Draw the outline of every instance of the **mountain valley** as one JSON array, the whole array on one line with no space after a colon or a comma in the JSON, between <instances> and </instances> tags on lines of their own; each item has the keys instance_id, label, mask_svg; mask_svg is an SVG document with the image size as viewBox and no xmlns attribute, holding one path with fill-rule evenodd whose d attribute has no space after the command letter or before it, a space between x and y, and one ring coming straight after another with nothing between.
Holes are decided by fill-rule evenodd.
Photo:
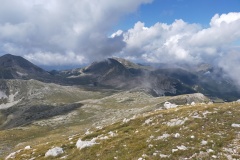
<instances>
[{"instance_id":1,"label":"mountain valley","mask_svg":"<svg viewBox=\"0 0 240 160\"><path fill-rule=\"evenodd\" d=\"M237 86L221 69L213 67L207 64L201 64L195 68L187 69L182 67L166 68L162 67L156 68L146 65L137 64L121 58L109 58L105 60L93 63L86 67L77 69L57 71L45 71L21 57L8 54L0 57L0 157L8 159L92 159L135 159L139 160L148 159L215 159L240 159L240 153L240 135L239 103L240 93Z\"/></svg>"}]
</instances>

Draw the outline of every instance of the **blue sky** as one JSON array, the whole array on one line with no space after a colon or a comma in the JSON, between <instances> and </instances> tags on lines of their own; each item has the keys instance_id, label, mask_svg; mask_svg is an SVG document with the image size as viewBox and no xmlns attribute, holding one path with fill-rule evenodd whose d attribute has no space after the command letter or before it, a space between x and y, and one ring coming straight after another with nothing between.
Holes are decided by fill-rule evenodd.
<instances>
[{"instance_id":1,"label":"blue sky","mask_svg":"<svg viewBox=\"0 0 240 160\"><path fill-rule=\"evenodd\" d=\"M114 29L121 29L125 30L130 28L138 21L144 22L147 26L151 26L158 22L166 23L170 24L176 19L182 19L186 22L191 23L198 23L205 27L209 26L209 22L212 17L216 14L220 14L232 12L240 12L240 0L154 0L151 4L147 4L141 5L137 12L134 13L123 18L119 23Z\"/></svg>"}]
</instances>

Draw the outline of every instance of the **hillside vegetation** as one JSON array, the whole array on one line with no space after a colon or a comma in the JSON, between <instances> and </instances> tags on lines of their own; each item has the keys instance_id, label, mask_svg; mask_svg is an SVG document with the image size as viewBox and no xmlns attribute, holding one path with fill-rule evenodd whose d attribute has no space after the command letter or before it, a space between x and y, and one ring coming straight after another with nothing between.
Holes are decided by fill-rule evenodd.
<instances>
[{"instance_id":1,"label":"hillside vegetation","mask_svg":"<svg viewBox=\"0 0 240 160\"><path fill-rule=\"evenodd\" d=\"M116 123L102 127L93 127L84 134L81 133L69 136L62 133L62 137L56 140L50 140L47 142L37 144L26 147L24 146L18 147L16 152L11 154L8 158L19 159L77 159L87 159L91 160L102 159L134 159L138 160L149 159L221 159L240 159L240 104L236 102L231 103L213 104L207 104L203 103L180 106L176 108L157 110L141 114L134 115L132 118L122 120ZM46 153L51 149L56 150L56 146L63 150L58 153L56 157L52 156L46 157Z\"/></svg>"}]
</instances>

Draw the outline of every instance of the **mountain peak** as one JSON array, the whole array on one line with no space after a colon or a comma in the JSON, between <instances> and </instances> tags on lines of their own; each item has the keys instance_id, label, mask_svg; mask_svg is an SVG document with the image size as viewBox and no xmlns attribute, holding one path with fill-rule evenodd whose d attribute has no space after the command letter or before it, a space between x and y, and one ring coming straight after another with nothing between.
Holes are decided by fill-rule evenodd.
<instances>
[{"instance_id":1,"label":"mountain peak","mask_svg":"<svg viewBox=\"0 0 240 160\"><path fill-rule=\"evenodd\" d=\"M94 62L92 64L85 68L85 72L92 72L96 74L100 74L99 73L103 74L103 72L107 72L108 70L113 68L114 67L125 68L120 62L112 58L109 58L102 61Z\"/></svg>"},{"instance_id":2,"label":"mountain peak","mask_svg":"<svg viewBox=\"0 0 240 160\"><path fill-rule=\"evenodd\" d=\"M7 61L5 60L11 61L9 60L20 61L25 61L26 63L27 60L20 56L9 54L4 54L6 55L2 55L0 58L1 61Z\"/></svg>"},{"instance_id":3,"label":"mountain peak","mask_svg":"<svg viewBox=\"0 0 240 160\"><path fill-rule=\"evenodd\" d=\"M6 54L0 57L0 69L1 67L0 77L3 78L11 79L18 78L31 78L36 76L37 77L43 74L49 74L41 68L33 64L27 60L20 56L18 56L10 54Z\"/></svg>"},{"instance_id":4,"label":"mountain peak","mask_svg":"<svg viewBox=\"0 0 240 160\"><path fill-rule=\"evenodd\" d=\"M12 57L21 57L19 56L18 56L7 53L7 54L2 55L0 58L5 57L11 58Z\"/></svg>"},{"instance_id":5,"label":"mountain peak","mask_svg":"<svg viewBox=\"0 0 240 160\"><path fill-rule=\"evenodd\" d=\"M112 57L114 58L110 58L116 60L117 61L127 68L130 69L139 69L148 70L152 70L153 68L149 66L141 65L137 64L125 59L117 57Z\"/></svg>"}]
</instances>

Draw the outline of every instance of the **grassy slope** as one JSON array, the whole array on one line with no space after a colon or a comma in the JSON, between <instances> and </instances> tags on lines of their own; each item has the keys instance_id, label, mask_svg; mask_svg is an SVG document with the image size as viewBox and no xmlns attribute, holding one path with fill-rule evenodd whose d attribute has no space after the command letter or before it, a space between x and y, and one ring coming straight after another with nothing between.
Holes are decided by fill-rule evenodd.
<instances>
[{"instance_id":1,"label":"grassy slope","mask_svg":"<svg viewBox=\"0 0 240 160\"><path fill-rule=\"evenodd\" d=\"M89 94L89 98L95 98L81 101L78 103L84 104L84 106L66 115L56 116L48 119L40 120L34 122L30 125L25 126L7 130L0 131L0 158L5 156L12 151L15 146L15 150L23 147L24 145L31 144L31 145L48 142L50 138L53 142L54 141L62 138L62 134L66 137L75 134L83 134L87 129L92 127L109 125L122 119L131 117L136 114L139 114L155 110L163 106L164 101L169 101L173 103L181 104L181 103L185 104L189 101L193 101L198 102L196 96L190 95L185 95L173 97L160 97L156 98L146 94L142 92L123 92L112 95L101 99L96 99L100 96L98 94L95 90L93 95L88 92L86 93ZM51 97L50 99L49 96L45 98L45 101L51 101ZM70 97L66 100L68 101L71 96L66 94L65 97ZM62 99L61 102L66 103L64 99ZM207 101L207 99L203 99L200 101ZM100 95L104 97L104 94Z\"/></svg>"},{"instance_id":2,"label":"grassy slope","mask_svg":"<svg viewBox=\"0 0 240 160\"><path fill-rule=\"evenodd\" d=\"M67 156L66 159L122 159L137 159L141 157L144 159L159 159L165 155L167 159L181 159L185 158L194 159L212 159L216 156L217 159L227 159L226 156L230 156L237 159L240 159L240 128L235 128L231 126L234 123L240 124L239 114L240 115L240 103L226 103L222 104L217 104L207 105L205 104L193 106L185 106L174 109L155 111L139 115L134 119L126 123L120 122L107 126L100 130L92 128L93 133L86 135L80 133L71 137L73 138L70 141L68 136L63 136L57 140L49 140L49 143L41 143L36 145L32 145L32 149L28 150L23 150L16 155L15 159L27 159L33 157L37 157L37 159L45 159L44 156L48 149L58 146L62 147L64 149L64 153L56 158ZM98 137L97 144L91 147L80 150L76 148L76 143L79 138L83 140L90 140L95 137ZM167 126L175 121L179 119L180 125ZM100 140L99 137L108 136L110 139ZM109 132L116 133L112 138L109 134ZM207 141L207 145L201 145L202 141ZM164 133L170 137L163 138ZM178 148L182 148L175 152L172 150ZM175 137L176 133L179 133L180 137ZM185 147L186 150L180 150ZM48 157L47 160L52 158Z\"/></svg>"},{"instance_id":3,"label":"grassy slope","mask_svg":"<svg viewBox=\"0 0 240 160\"><path fill-rule=\"evenodd\" d=\"M91 90L91 88L86 88L74 86L62 86L54 84L48 83L44 83L34 80L24 81L26 80L10 80L6 82L8 86L12 93L11 94L18 92L17 96L14 98L23 99L20 103L11 108L9 112L13 112L17 114L30 106L45 105L49 105L60 106L66 104L71 104L82 100L89 99L97 99L112 95L116 91L108 90L103 90L99 91L95 89L96 90ZM48 141L49 137L45 138L47 134L57 138L58 138L61 133L69 132L69 134L75 133L75 130L69 131L69 123L71 123L71 127L76 125L75 121L77 120L77 125L82 125L77 130L78 133L81 129L82 126L85 130L85 123L78 120L85 120L89 114L80 109L76 111L78 118L72 121L71 120L72 116L68 116L67 118L60 120L55 118L59 118L59 115L52 118L57 120L48 121L52 119L51 117L45 121L39 121L35 122L31 125L19 127L7 130L1 130L1 125L9 119L13 119L15 121L19 121L18 117L14 117L6 111L0 110L0 157L4 157L7 153L11 152L13 148L17 145L25 144L25 142L39 143L39 141ZM39 114L36 112L42 112L37 110L32 116ZM54 124L58 121L57 125ZM71 122L68 122L69 118Z\"/></svg>"}]
</instances>

